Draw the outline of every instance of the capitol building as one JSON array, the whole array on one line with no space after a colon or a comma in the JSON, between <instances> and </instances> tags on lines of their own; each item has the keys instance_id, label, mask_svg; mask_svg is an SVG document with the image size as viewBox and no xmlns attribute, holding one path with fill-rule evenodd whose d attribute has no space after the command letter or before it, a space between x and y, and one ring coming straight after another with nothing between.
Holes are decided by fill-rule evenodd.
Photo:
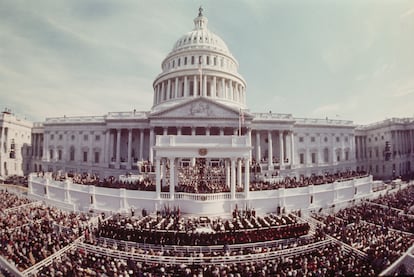
<instances>
[{"instance_id":1,"label":"capitol building","mask_svg":"<svg viewBox=\"0 0 414 277\"><path fill-rule=\"evenodd\" d=\"M230 189L230 199L248 198L251 183L267 180L276 181L285 178L297 178L344 172L367 172L377 179L387 180L412 174L412 163L414 159L414 120L410 118L395 118L364 126L357 125L351 121L323 118L297 118L290 114L251 111L246 103L247 85L245 79L238 72L238 62L222 38L208 29L208 20L201 7L192 30L178 38L161 64L162 71L153 81L153 105L149 111L137 111L111 112L100 116L64 117L48 118L42 123L33 123L18 119L7 110L0 119L1 133L0 176L27 174L31 172L63 172L71 174L88 174L101 177L138 176L149 172L157 188L156 198L165 197L173 200L176 186L182 182L183 168L199 166L218 167L224 183ZM162 193L168 189L168 196ZM236 194L243 191L243 197Z\"/></svg>"},{"instance_id":2,"label":"capitol building","mask_svg":"<svg viewBox=\"0 0 414 277\"><path fill-rule=\"evenodd\" d=\"M392 118L366 125L359 125L351 121L326 118L299 118L289 114L250 111L247 101L247 81L238 73L239 64L222 38L209 30L207 18L201 6L191 31L179 37L161 63L161 71L153 82L153 105L149 111L110 112L100 116L54 117L35 123L17 117L7 108L0 116L0 183L7 182L17 176L28 176L27 188L3 183L0 187L0 276L288 276L385 276L414 273L414 191L413 180L414 144L414 118Z\"/></svg>"}]
</instances>

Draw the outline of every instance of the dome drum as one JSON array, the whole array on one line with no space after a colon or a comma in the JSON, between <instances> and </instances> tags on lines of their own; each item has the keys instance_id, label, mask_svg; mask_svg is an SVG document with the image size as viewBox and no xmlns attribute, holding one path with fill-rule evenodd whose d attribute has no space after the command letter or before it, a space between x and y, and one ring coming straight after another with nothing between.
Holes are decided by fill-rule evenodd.
<instances>
[{"instance_id":1,"label":"dome drum","mask_svg":"<svg viewBox=\"0 0 414 277\"><path fill-rule=\"evenodd\" d=\"M183 36L175 43L173 49L162 62L162 73L158 75L153 84L154 94L152 111L157 111L170 107L190 98L199 97L206 97L230 106L234 108L246 108L246 83L242 76L238 73L238 62L232 55L227 46L221 38L207 29L207 18L200 12L194 20L194 29Z\"/></svg>"}]
</instances>

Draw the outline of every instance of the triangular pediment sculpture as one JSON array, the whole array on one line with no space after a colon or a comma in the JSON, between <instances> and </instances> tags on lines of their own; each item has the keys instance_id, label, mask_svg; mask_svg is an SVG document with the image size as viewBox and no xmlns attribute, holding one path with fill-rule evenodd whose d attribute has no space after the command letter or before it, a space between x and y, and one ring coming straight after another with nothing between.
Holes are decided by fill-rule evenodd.
<instances>
[{"instance_id":1,"label":"triangular pediment sculpture","mask_svg":"<svg viewBox=\"0 0 414 277\"><path fill-rule=\"evenodd\" d=\"M171 117L178 118L176 117L201 118L238 118L240 111L235 108L230 107L216 101L208 99L202 97L198 97L184 102L160 111L151 114L151 117L158 117L167 118Z\"/></svg>"}]
</instances>

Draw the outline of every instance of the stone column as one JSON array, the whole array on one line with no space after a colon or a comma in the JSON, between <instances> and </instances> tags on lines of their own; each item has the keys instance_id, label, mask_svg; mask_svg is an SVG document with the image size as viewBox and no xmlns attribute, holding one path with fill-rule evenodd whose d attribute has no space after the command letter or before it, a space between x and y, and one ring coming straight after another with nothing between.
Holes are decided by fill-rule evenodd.
<instances>
[{"instance_id":1,"label":"stone column","mask_svg":"<svg viewBox=\"0 0 414 277\"><path fill-rule=\"evenodd\" d=\"M231 193L231 199L234 200L236 199L235 194L236 196L236 170L235 159L233 158L231 158L231 185L230 189Z\"/></svg>"},{"instance_id":2,"label":"stone column","mask_svg":"<svg viewBox=\"0 0 414 277\"><path fill-rule=\"evenodd\" d=\"M128 129L128 141L127 158L127 169L131 169L132 157L131 158L132 152L132 129Z\"/></svg>"},{"instance_id":3,"label":"stone column","mask_svg":"<svg viewBox=\"0 0 414 277\"><path fill-rule=\"evenodd\" d=\"M194 136L196 135L196 127L192 126L191 129L191 135Z\"/></svg>"},{"instance_id":4,"label":"stone column","mask_svg":"<svg viewBox=\"0 0 414 277\"><path fill-rule=\"evenodd\" d=\"M272 131L269 130L268 133L268 168L269 170L273 170L273 148L272 135Z\"/></svg>"},{"instance_id":5,"label":"stone column","mask_svg":"<svg viewBox=\"0 0 414 277\"><path fill-rule=\"evenodd\" d=\"M239 158L237 161L237 187L242 187L242 160Z\"/></svg>"},{"instance_id":6,"label":"stone column","mask_svg":"<svg viewBox=\"0 0 414 277\"><path fill-rule=\"evenodd\" d=\"M177 127L177 135L180 136L182 135L182 128L181 127Z\"/></svg>"},{"instance_id":7,"label":"stone column","mask_svg":"<svg viewBox=\"0 0 414 277\"><path fill-rule=\"evenodd\" d=\"M154 128L152 127L150 128L149 145L149 160L152 164L153 162L153 154L154 138Z\"/></svg>"},{"instance_id":8,"label":"stone column","mask_svg":"<svg viewBox=\"0 0 414 277\"><path fill-rule=\"evenodd\" d=\"M260 139L261 141L260 135L260 131L258 130L256 130L256 160L259 164L261 160L261 150Z\"/></svg>"},{"instance_id":9,"label":"stone column","mask_svg":"<svg viewBox=\"0 0 414 277\"><path fill-rule=\"evenodd\" d=\"M214 99L215 98L217 97L217 77L215 76L213 76L213 80L212 84L211 95Z\"/></svg>"},{"instance_id":10,"label":"stone column","mask_svg":"<svg viewBox=\"0 0 414 277\"><path fill-rule=\"evenodd\" d=\"M170 98L171 94L171 79L168 79L167 84L166 100L169 100L171 97Z\"/></svg>"},{"instance_id":11,"label":"stone column","mask_svg":"<svg viewBox=\"0 0 414 277\"><path fill-rule=\"evenodd\" d=\"M220 136L224 136L224 127L220 127L219 132L220 132Z\"/></svg>"},{"instance_id":12,"label":"stone column","mask_svg":"<svg viewBox=\"0 0 414 277\"><path fill-rule=\"evenodd\" d=\"M104 161L106 164L107 167L109 162L110 156L110 149L109 145L110 141L110 129L107 129L105 132L105 136L104 157Z\"/></svg>"},{"instance_id":13,"label":"stone column","mask_svg":"<svg viewBox=\"0 0 414 277\"><path fill-rule=\"evenodd\" d=\"M140 138L139 153L139 159L142 160L143 160L143 147L144 133L144 129L139 129L140 134Z\"/></svg>"},{"instance_id":14,"label":"stone column","mask_svg":"<svg viewBox=\"0 0 414 277\"><path fill-rule=\"evenodd\" d=\"M175 187L175 158L170 158L170 185L169 189L170 199L174 199Z\"/></svg>"},{"instance_id":15,"label":"stone column","mask_svg":"<svg viewBox=\"0 0 414 277\"><path fill-rule=\"evenodd\" d=\"M165 94L165 83L163 80L161 83L161 90L160 101L158 102L161 102L165 100L166 99Z\"/></svg>"},{"instance_id":16,"label":"stone column","mask_svg":"<svg viewBox=\"0 0 414 277\"><path fill-rule=\"evenodd\" d=\"M279 162L280 168L281 170L284 164L284 154L283 137L283 131L279 131Z\"/></svg>"},{"instance_id":17,"label":"stone column","mask_svg":"<svg viewBox=\"0 0 414 277\"><path fill-rule=\"evenodd\" d=\"M203 96L207 96L207 77L205 74L203 77L203 86L202 84L203 90ZM210 92L211 94L211 90L210 88Z\"/></svg>"},{"instance_id":18,"label":"stone column","mask_svg":"<svg viewBox=\"0 0 414 277\"><path fill-rule=\"evenodd\" d=\"M48 150L49 146L49 138L50 134L45 132L44 135L44 141L43 156L43 160L47 162L49 161L49 157L50 157ZM5 140L3 139L3 144L1 145L1 149L3 152L4 154L4 147L3 145ZM4 137L4 132L2 136L3 137ZM4 131L4 126L3 129Z\"/></svg>"},{"instance_id":19,"label":"stone column","mask_svg":"<svg viewBox=\"0 0 414 277\"><path fill-rule=\"evenodd\" d=\"M166 160L163 158L161 158L161 183L162 187L161 188L166 186L166 180L167 182L166 175Z\"/></svg>"},{"instance_id":20,"label":"stone column","mask_svg":"<svg viewBox=\"0 0 414 277\"><path fill-rule=\"evenodd\" d=\"M295 163L295 156L294 139L294 135L292 130L290 133L290 139L291 149L290 147L291 154L290 163L292 167Z\"/></svg>"},{"instance_id":21,"label":"stone column","mask_svg":"<svg viewBox=\"0 0 414 277\"><path fill-rule=\"evenodd\" d=\"M179 85L178 87L179 82L179 78L177 76L175 79L175 89L173 98L178 98L178 89Z\"/></svg>"},{"instance_id":22,"label":"stone column","mask_svg":"<svg viewBox=\"0 0 414 277\"><path fill-rule=\"evenodd\" d=\"M207 127L205 128L206 132L206 136L210 136L210 127Z\"/></svg>"},{"instance_id":23,"label":"stone column","mask_svg":"<svg viewBox=\"0 0 414 277\"><path fill-rule=\"evenodd\" d=\"M231 174L230 167L230 163L228 159L226 159L225 162L226 178L226 186L231 188L230 177L230 172Z\"/></svg>"},{"instance_id":24,"label":"stone column","mask_svg":"<svg viewBox=\"0 0 414 277\"><path fill-rule=\"evenodd\" d=\"M250 147L252 146L252 140L251 136L252 132L251 128L247 128L247 134L248 142L247 142ZM249 150L249 161L251 161L252 157L252 150L253 149Z\"/></svg>"},{"instance_id":25,"label":"stone column","mask_svg":"<svg viewBox=\"0 0 414 277\"><path fill-rule=\"evenodd\" d=\"M155 167L156 179L156 199L160 199L161 188L160 169L160 159L158 158L157 157L155 163L156 163Z\"/></svg>"},{"instance_id":26,"label":"stone column","mask_svg":"<svg viewBox=\"0 0 414 277\"><path fill-rule=\"evenodd\" d=\"M248 199L249 199L249 193L250 175L250 161L249 159L245 159L245 175L244 188L245 198Z\"/></svg>"},{"instance_id":27,"label":"stone column","mask_svg":"<svg viewBox=\"0 0 414 277\"><path fill-rule=\"evenodd\" d=\"M234 100L233 97L234 99L233 94L233 81L231 80L227 81L229 82L229 97L227 97L231 100Z\"/></svg>"},{"instance_id":28,"label":"stone column","mask_svg":"<svg viewBox=\"0 0 414 277\"><path fill-rule=\"evenodd\" d=\"M121 137L121 129L117 129L117 133L116 150L116 168L120 169L120 153Z\"/></svg>"},{"instance_id":29,"label":"stone column","mask_svg":"<svg viewBox=\"0 0 414 277\"><path fill-rule=\"evenodd\" d=\"M164 127L163 130L163 134L164 136L168 135L168 127Z\"/></svg>"},{"instance_id":30,"label":"stone column","mask_svg":"<svg viewBox=\"0 0 414 277\"><path fill-rule=\"evenodd\" d=\"M188 78L186 75L184 78L184 97L188 97L189 94L188 89Z\"/></svg>"},{"instance_id":31,"label":"stone column","mask_svg":"<svg viewBox=\"0 0 414 277\"><path fill-rule=\"evenodd\" d=\"M193 97L197 97L197 90L198 86L197 77L198 76L194 75L193 80Z\"/></svg>"},{"instance_id":32,"label":"stone column","mask_svg":"<svg viewBox=\"0 0 414 277\"><path fill-rule=\"evenodd\" d=\"M226 95L226 91L225 80L223 77L221 80L221 97L219 98L227 98Z\"/></svg>"}]
</instances>

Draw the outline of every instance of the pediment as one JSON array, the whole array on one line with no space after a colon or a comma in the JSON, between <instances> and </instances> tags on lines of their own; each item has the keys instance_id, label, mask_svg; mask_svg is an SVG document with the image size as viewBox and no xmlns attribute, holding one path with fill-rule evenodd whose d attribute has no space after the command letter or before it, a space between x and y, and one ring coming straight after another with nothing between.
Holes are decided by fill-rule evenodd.
<instances>
[{"instance_id":1,"label":"pediment","mask_svg":"<svg viewBox=\"0 0 414 277\"><path fill-rule=\"evenodd\" d=\"M209 99L201 98L196 98L158 112L152 114L151 117L164 118L223 118L238 118L239 114L239 111L235 109Z\"/></svg>"}]
</instances>

